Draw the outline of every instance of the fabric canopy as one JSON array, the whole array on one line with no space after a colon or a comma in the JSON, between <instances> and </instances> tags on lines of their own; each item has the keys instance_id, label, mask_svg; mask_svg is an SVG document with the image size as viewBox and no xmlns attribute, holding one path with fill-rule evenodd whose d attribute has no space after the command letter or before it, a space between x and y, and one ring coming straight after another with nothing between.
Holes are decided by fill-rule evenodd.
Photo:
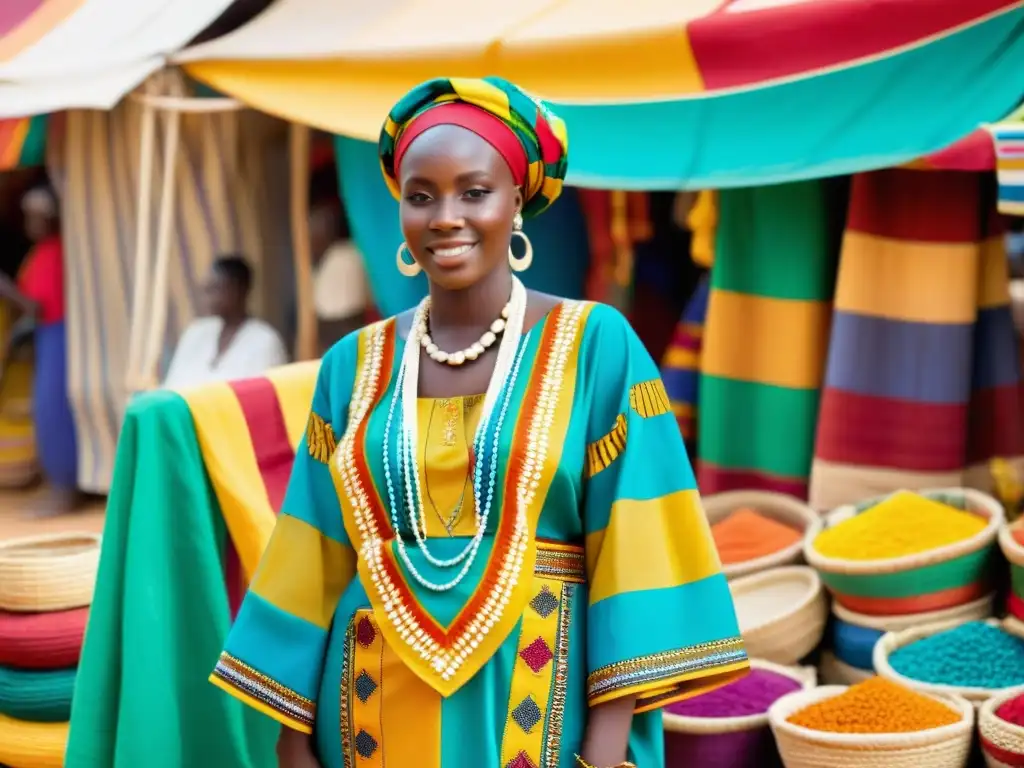
<instances>
[{"instance_id":1,"label":"fabric canopy","mask_svg":"<svg viewBox=\"0 0 1024 768\"><path fill-rule=\"evenodd\" d=\"M74 108L110 109L128 92L163 65L167 55L179 49L214 20L231 4L232 0L32 0L4 0L0 5L0 117L24 116Z\"/></svg>"},{"instance_id":2,"label":"fabric canopy","mask_svg":"<svg viewBox=\"0 0 1024 768\"><path fill-rule=\"evenodd\" d=\"M1021 97L1017 74L1024 65L1023 9L1020 0L699 0L683 3L661 0L523 0L518 3L467 3L462 0L381 0L365 4L315 0L282 0L233 34L182 52L178 57L195 77L264 111L354 138L374 141L388 107L410 86L432 76L502 75L553 102L568 124L571 141L569 182L581 186L629 189L665 189L746 186L899 165L941 149L1008 113Z\"/></svg>"}]
</instances>

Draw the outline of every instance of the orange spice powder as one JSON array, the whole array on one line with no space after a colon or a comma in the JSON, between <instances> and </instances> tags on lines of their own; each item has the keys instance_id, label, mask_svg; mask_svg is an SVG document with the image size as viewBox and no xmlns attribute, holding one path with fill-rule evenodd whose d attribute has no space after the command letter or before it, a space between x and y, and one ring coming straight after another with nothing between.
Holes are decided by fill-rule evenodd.
<instances>
[{"instance_id":1,"label":"orange spice powder","mask_svg":"<svg viewBox=\"0 0 1024 768\"><path fill-rule=\"evenodd\" d=\"M752 508L744 507L736 510L722 520L712 525L712 534L723 564L728 565L747 561L775 553L799 541L803 535L800 530L768 516Z\"/></svg>"}]
</instances>

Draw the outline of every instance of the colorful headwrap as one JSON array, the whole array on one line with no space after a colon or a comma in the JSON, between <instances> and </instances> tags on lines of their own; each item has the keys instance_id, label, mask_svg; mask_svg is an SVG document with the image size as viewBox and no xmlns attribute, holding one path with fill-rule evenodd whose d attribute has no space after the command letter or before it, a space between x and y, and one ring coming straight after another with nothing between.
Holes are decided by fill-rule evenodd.
<instances>
[{"instance_id":1,"label":"colorful headwrap","mask_svg":"<svg viewBox=\"0 0 1024 768\"><path fill-rule=\"evenodd\" d=\"M478 134L496 148L509 164L517 183L523 187L524 201L523 216L535 216L548 208L560 194L567 169L567 134L564 122L552 113L548 107L509 82L497 77L488 77L483 79L445 78L430 80L414 88L393 107L382 129L379 142L379 154L383 173L391 193L400 200L397 167L406 148L413 138L429 128L441 124L459 125ZM520 144L522 152L518 152L491 118L496 118ZM471 105L475 110L440 108L454 104ZM525 152L525 167L521 158Z\"/></svg>"}]
</instances>

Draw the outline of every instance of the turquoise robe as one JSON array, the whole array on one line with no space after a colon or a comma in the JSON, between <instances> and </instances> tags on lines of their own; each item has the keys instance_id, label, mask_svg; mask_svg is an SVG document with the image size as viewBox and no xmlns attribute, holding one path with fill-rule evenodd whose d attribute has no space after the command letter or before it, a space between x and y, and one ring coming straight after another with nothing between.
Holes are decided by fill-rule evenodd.
<instances>
[{"instance_id":1,"label":"turquoise robe","mask_svg":"<svg viewBox=\"0 0 1024 768\"><path fill-rule=\"evenodd\" d=\"M384 459L387 454L396 499L403 499L397 458L398 410L384 451L386 421L404 344L391 318L341 340L323 359L304 445L300 446L280 517L211 681L285 725L313 735L324 768L560 768L573 765L584 735L589 707L628 696L636 699L628 759L644 768L664 766L660 706L718 687L744 673L748 666L730 596L671 407L655 364L621 313L604 305L564 300L522 338L525 346L498 441L497 462L484 453L484 477L494 468L497 491L480 552L463 582L448 592L433 592L417 584L396 552ZM453 575L429 564L415 546L403 504L399 528L417 570L439 583ZM465 538L430 538L434 557L450 557L465 546ZM528 524L518 540L515 525L517 499Z\"/></svg>"}]
</instances>

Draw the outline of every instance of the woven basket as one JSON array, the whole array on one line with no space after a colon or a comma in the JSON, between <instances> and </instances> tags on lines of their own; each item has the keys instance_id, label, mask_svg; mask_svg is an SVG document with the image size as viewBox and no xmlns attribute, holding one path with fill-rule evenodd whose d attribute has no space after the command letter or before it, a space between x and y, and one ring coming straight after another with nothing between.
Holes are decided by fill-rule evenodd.
<instances>
[{"instance_id":1,"label":"woven basket","mask_svg":"<svg viewBox=\"0 0 1024 768\"><path fill-rule=\"evenodd\" d=\"M666 768L690 768L695 765L704 768L767 768L771 765L778 765L775 747L768 726L768 712L741 717L709 718L682 716L663 711L666 753ZM816 671L809 667L787 667L752 658L751 667L785 676L799 683L805 691L816 685Z\"/></svg>"},{"instance_id":2,"label":"woven basket","mask_svg":"<svg viewBox=\"0 0 1024 768\"><path fill-rule=\"evenodd\" d=\"M979 706L984 701L1006 690L1006 688L988 688L961 686L953 686L929 683L906 677L894 670L889 663L889 656L896 650L913 642L953 628L967 622L961 620L927 625L896 632L886 633L876 644L873 657L875 670L879 675L916 691L936 695L957 695ZM995 626L1006 626L1001 622L990 618L986 623Z\"/></svg>"},{"instance_id":3,"label":"woven basket","mask_svg":"<svg viewBox=\"0 0 1024 768\"><path fill-rule=\"evenodd\" d=\"M790 566L770 570L737 579L729 584L734 599L745 646L750 656L783 665L794 665L814 650L821 641L828 618L828 603L820 579L813 569L803 566Z\"/></svg>"},{"instance_id":4,"label":"woven basket","mask_svg":"<svg viewBox=\"0 0 1024 768\"><path fill-rule=\"evenodd\" d=\"M703 497L703 506L708 519L712 525L724 519L735 510L745 507L753 508L763 515L804 532L804 536L816 536L822 525L820 515L812 508L797 498L780 493L749 490L739 490L710 495ZM752 574L772 568L802 562L803 544L800 540L790 546L765 556L723 566L723 573L730 579Z\"/></svg>"},{"instance_id":5,"label":"woven basket","mask_svg":"<svg viewBox=\"0 0 1024 768\"><path fill-rule=\"evenodd\" d=\"M978 730L986 763L991 768L1010 768L1024 764L1024 728L1001 719L995 714L1002 704L1013 698L1024 695L1024 687L1010 690L992 697L984 702L978 712Z\"/></svg>"},{"instance_id":6,"label":"woven basket","mask_svg":"<svg viewBox=\"0 0 1024 768\"><path fill-rule=\"evenodd\" d=\"M1004 524L999 533L999 542L1001 550L1010 564L1011 576L1011 594L1009 600L1009 610L1017 619L1024 620L1024 547L1013 535L1015 531L1024 531L1024 518L1012 524Z\"/></svg>"},{"instance_id":7,"label":"woven basket","mask_svg":"<svg viewBox=\"0 0 1024 768\"><path fill-rule=\"evenodd\" d=\"M90 608L80 608L64 611L41 613L16 613L0 611L0 665L9 667L35 669L50 669L76 666L79 661Z\"/></svg>"},{"instance_id":8,"label":"woven basket","mask_svg":"<svg viewBox=\"0 0 1024 768\"><path fill-rule=\"evenodd\" d=\"M841 604L863 614L886 615L925 613L949 608L979 599L990 591L991 568L996 541L1004 521L1003 506L992 497L974 489L950 488L919 491L921 495L960 507L988 519L986 527L976 535L949 545L918 554L880 560L862 561L833 558L822 555L814 547L814 536L805 537L804 554L808 563L818 570L825 585ZM887 498L882 495L855 506L849 505L836 509L825 518L825 528L836 525L868 509Z\"/></svg>"},{"instance_id":9,"label":"woven basket","mask_svg":"<svg viewBox=\"0 0 1024 768\"><path fill-rule=\"evenodd\" d=\"M839 685L844 686L853 685L864 681L874 676L874 671L855 667L842 661L831 651L826 651L821 654L819 665L821 684L826 685Z\"/></svg>"},{"instance_id":10,"label":"woven basket","mask_svg":"<svg viewBox=\"0 0 1024 768\"><path fill-rule=\"evenodd\" d=\"M0 543L0 609L15 612L48 612L90 606L98 567L101 537L96 534L57 534L8 540Z\"/></svg>"},{"instance_id":11,"label":"woven basket","mask_svg":"<svg viewBox=\"0 0 1024 768\"><path fill-rule=\"evenodd\" d=\"M844 734L816 731L790 723L786 718L810 705L837 696L847 689L842 686L825 686L808 691L791 694L780 699L769 709L769 722L786 768L963 768L968 758L973 734L974 712L969 702L956 696L934 697L953 707L960 715L960 721L954 724L918 732L891 734Z\"/></svg>"},{"instance_id":12,"label":"woven basket","mask_svg":"<svg viewBox=\"0 0 1024 768\"><path fill-rule=\"evenodd\" d=\"M853 612L838 603L833 603L832 610L835 620L833 624L833 645L837 659L844 664L873 673L873 649L878 640L887 632L894 632L934 623L984 620L991 617L995 597L994 593L968 604L930 613L892 616L874 616Z\"/></svg>"}]
</instances>

